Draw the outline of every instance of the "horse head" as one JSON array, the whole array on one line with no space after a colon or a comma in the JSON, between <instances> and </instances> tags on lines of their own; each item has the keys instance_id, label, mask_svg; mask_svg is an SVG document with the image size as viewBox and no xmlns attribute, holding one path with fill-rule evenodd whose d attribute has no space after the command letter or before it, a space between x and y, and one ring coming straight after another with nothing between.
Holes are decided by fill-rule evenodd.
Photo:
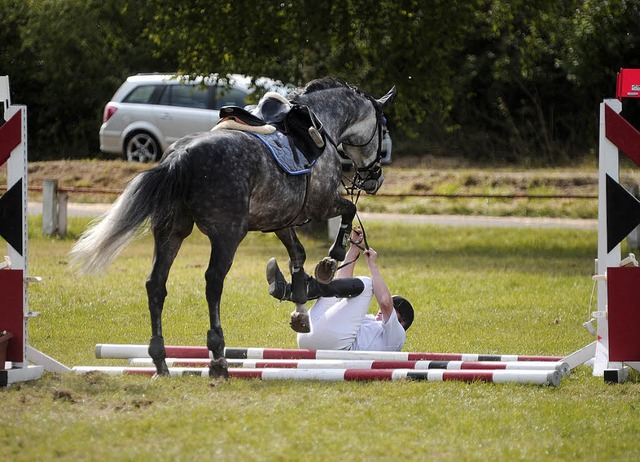
<instances>
[{"instance_id":1,"label":"horse head","mask_svg":"<svg viewBox=\"0 0 640 462\"><path fill-rule=\"evenodd\" d=\"M366 116L350 127L345 132L345 138L342 142L343 151L353 161L355 168L355 175L352 181L354 187L370 194L376 194L382 185L384 178L381 165L383 129L385 123L383 111L385 106L392 101L396 94L396 87L394 86L382 97L378 99L373 98L363 93L362 95L371 103L372 109L365 112Z\"/></svg>"},{"instance_id":2,"label":"horse head","mask_svg":"<svg viewBox=\"0 0 640 462\"><path fill-rule=\"evenodd\" d=\"M378 99L373 98L357 87L337 78L325 77L311 82L298 92L292 94L292 102L309 105L321 119L324 133L330 135L329 140L336 146L341 144L343 152L351 159L355 167L355 175L352 181L352 188L365 191L370 194L375 194L382 185L384 179L381 166L382 144L384 120L383 109L392 101L396 94L395 86L385 95Z\"/></svg>"}]
</instances>

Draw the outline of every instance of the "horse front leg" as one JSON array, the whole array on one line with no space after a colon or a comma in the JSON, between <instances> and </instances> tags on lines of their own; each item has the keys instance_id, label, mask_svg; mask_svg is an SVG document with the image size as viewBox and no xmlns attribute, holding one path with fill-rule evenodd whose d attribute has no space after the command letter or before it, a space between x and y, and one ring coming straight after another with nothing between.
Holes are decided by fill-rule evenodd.
<instances>
[{"instance_id":1,"label":"horse front leg","mask_svg":"<svg viewBox=\"0 0 640 462\"><path fill-rule=\"evenodd\" d=\"M310 332L310 322L308 312L306 308L307 296L307 276L304 270L304 263L306 260L306 253L293 228L286 228L275 232L287 250L290 259L289 266L292 278L291 281L291 299L295 304L295 309L291 314L291 318L290 325L293 330L300 333L306 333Z\"/></svg>"},{"instance_id":2,"label":"horse front leg","mask_svg":"<svg viewBox=\"0 0 640 462\"><path fill-rule=\"evenodd\" d=\"M352 222L356 212L356 206L351 202L339 196L330 216L341 216L341 224L333 244L330 248L328 257L326 257L317 264L315 271L316 280L327 285L333 279L338 266L338 262L343 261L346 256L346 248L352 228Z\"/></svg>"},{"instance_id":3,"label":"horse front leg","mask_svg":"<svg viewBox=\"0 0 640 462\"><path fill-rule=\"evenodd\" d=\"M341 215L341 224L334 242L329 251L329 257L337 261L343 261L346 256L346 248L352 228L352 223L356 213L356 206L351 202L340 197L336 205L336 214L331 216Z\"/></svg>"}]
</instances>

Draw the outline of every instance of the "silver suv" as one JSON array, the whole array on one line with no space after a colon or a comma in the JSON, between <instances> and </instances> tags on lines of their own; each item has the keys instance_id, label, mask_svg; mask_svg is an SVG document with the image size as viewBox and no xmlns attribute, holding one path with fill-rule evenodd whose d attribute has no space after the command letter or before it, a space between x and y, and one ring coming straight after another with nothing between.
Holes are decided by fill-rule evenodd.
<instances>
[{"instance_id":1,"label":"silver suv","mask_svg":"<svg viewBox=\"0 0 640 462\"><path fill-rule=\"evenodd\" d=\"M190 133L209 130L219 121L219 109L225 105L245 106L255 87L251 85L251 79L240 75L232 75L218 82L215 76L188 80L170 75L158 74L141 74L127 78L104 109L103 122L99 132L101 151L125 156L128 161L150 162L157 161L168 146L175 141ZM261 77L254 82L257 87L272 90L284 88L283 84Z\"/></svg>"}]
</instances>

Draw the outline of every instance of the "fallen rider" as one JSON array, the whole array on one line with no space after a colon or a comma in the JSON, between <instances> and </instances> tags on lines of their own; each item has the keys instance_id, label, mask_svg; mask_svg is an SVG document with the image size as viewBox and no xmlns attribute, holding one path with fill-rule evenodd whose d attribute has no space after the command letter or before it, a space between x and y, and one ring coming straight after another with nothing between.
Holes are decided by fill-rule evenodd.
<instances>
[{"instance_id":1,"label":"fallen rider","mask_svg":"<svg viewBox=\"0 0 640 462\"><path fill-rule=\"evenodd\" d=\"M297 333L298 348L317 350L356 350L379 351L400 351L406 340L406 331L413 322L414 311L410 303L400 295L392 296L380 273L376 262L377 252L371 248L363 251L371 276L353 277L355 263L360 255L359 245L362 241L362 233L358 228L354 228L350 245L345 260L347 264L338 270L335 278L327 284L322 284L312 277L307 278L307 299L316 301L309 311L310 321L310 333ZM276 259L272 258L267 265L266 274L269 285L269 294L280 300L291 300L291 285L285 279L277 264ZM368 313L371 301L374 295L380 309L375 317Z\"/></svg>"}]
</instances>

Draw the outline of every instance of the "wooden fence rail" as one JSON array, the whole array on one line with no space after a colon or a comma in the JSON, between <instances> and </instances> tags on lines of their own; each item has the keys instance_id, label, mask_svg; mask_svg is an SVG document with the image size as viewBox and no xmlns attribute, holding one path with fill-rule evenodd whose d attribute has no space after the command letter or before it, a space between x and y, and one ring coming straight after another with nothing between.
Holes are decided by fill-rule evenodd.
<instances>
[{"instance_id":1,"label":"wooden fence rail","mask_svg":"<svg viewBox=\"0 0 640 462\"><path fill-rule=\"evenodd\" d=\"M65 236L67 227L67 206L69 194L119 195L124 190L113 188L69 187L65 186L60 187L57 180L44 180L43 186L31 185L27 186L30 192L42 192L42 222L43 234ZM374 197L391 198L433 198L456 199L474 199L472 198L503 200L551 200L564 199L587 200L597 200L598 196L593 195L525 194L521 193L505 194L463 193L456 194L440 193L421 193L399 194L379 193ZM332 224L328 223L330 234L332 231ZM0 191L6 190L6 186L0 186Z\"/></svg>"}]
</instances>

